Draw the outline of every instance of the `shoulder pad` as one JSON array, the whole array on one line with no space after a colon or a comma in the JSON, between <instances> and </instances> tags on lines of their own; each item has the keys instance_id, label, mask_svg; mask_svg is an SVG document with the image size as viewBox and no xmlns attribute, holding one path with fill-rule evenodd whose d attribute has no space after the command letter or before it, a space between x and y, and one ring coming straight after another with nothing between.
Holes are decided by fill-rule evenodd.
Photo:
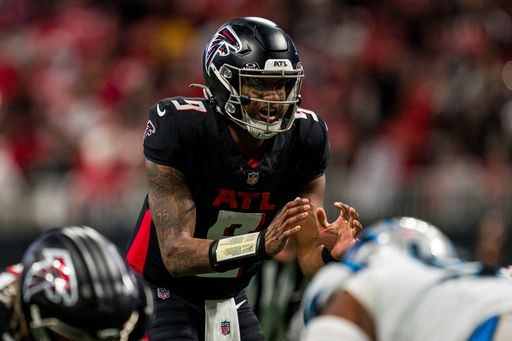
<instances>
[{"instance_id":1,"label":"shoulder pad","mask_svg":"<svg viewBox=\"0 0 512 341\"><path fill-rule=\"evenodd\" d=\"M304 318L306 324L312 319L320 314L323 308L330 298L332 294L345 288L347 281L352 274L349 268L338 262L332 262L322 267L315 275L306 289L303 296Z\"/></svg>"}]
</instances>

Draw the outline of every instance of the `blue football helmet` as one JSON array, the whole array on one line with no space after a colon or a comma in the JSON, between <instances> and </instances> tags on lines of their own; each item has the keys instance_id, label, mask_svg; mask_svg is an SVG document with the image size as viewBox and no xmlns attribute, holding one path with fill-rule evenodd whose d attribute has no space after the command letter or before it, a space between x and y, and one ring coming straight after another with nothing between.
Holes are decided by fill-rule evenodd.
<instances>
[{"instance_id":1,"label":"blue football helmet","mask_svg":"<svg viewBox=\"0 0 512 341\"><path fill-rule=\"evenodd\" d=\"M454 245L440 229L425 221L410 217L396 217L379 221L363 229L359 236L359 241L348 250L340 263L330 263L318 271L306 290L302 301L304 318L306 324L319 314L333 293L344 288L348 279L356 272L366 267L371 256L378 250L384 247L390 247L401 251L427 264L441 266L448 266L460 264ZM467 271L474 272L476 268L472 268Z\"/></svg>"},{"instance_id":2,"label":"blue football helmet","mask_svg":"<svg viewBox=\"0 0 512 341\"><path fill-rule=\"evenodd\" d=\"M343 262L356 268L363 266L367 263L369 256L378 248L384 246L391 246L403 251L412 256L426 263L433 265L450 263L458 259L458 257L455 246L445 234L440 229L425 221L417 218L409 217L395 217L382 220L365 228L359 236L359 240L353 247L348 250L343 259Z\"/></svg>"}]
</instances>

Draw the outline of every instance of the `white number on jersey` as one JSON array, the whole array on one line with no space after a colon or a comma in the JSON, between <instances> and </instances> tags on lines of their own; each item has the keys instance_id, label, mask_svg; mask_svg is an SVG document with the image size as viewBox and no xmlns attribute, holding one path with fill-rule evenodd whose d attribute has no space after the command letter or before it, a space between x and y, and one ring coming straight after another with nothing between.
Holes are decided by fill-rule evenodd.
<instances>
[{"instance_id":1,"label":"white number on jersey","mask_svg":"<svg viewBox=\"0 0 512 341\"><path fill-rule=\"evenodd\" d=\"M202 101L198 100L187 99L183 99L184 103L186 104L182 104L175 100L171 100L171 101L178 111L193 110L201 112L206 112L206 109Z\"/></svg>"},{"instance_id":2,"label":"white number on jersey","mask_svg":"<svg viewBox=\"0 0 512 341\"><path fill-rule=\"evenodd\" d=\"M316 114L312 111L300 108L299 107L297 111L295 114L295 118L306 119L310 116L316 121L318 122L318 118Z\"/></svg>"}]
</instances>

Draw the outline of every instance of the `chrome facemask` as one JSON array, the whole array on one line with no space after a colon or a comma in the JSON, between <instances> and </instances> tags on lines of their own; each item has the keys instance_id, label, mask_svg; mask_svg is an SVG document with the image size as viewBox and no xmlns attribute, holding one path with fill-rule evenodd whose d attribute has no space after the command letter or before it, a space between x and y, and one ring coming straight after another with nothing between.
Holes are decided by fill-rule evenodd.
<instances>
[{"instance_id":1,"label":"chrome facemask","mask_svg":"<svg viewBox=\"0 0 512 341\"><path fill-rule=\"evenodd\" d=\"M268 60L265 69L262 70L253 68L238 68L228 65L223 65L217 75L224 85L229 91L231 95L222 111L228 116L228 118L247 131L254 137L258 139L268 139L274 136L278 133L285 132L291 128L295 119L295 114L300 103L300 92L304 75L303 69L292 69L290 61L274 60ZM242 85L253 79L269 79L284 80L286 97L285 100L267 100L241 95L241 91ZM271 108L275 106L282 106L282 110L278 119L270 123L270 115L266 121L256 119L250 116L244 107L253 101L267 104L267 112L271 112ZM235 76L233 75L238 73L238 82L239 86L236 90L228 80ZM241 118L235 116L237 112L238 107L241 114ZM272 67L273 63L279 65L279 67ZM286 123L283 127L283 122L286 118Z\"/></svg>"}]
</instances>

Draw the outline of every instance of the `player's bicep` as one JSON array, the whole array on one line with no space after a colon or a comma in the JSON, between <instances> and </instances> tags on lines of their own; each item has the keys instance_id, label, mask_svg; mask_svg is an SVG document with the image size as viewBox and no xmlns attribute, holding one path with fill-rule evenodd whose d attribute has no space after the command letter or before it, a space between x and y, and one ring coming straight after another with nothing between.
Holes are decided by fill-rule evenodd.
<instances>
[{"instance_id":1,"label":"player's bicep","mask_svg":"<svg viewBox=\"0 0 512 341\"><path fill-rule=\"evenodd\" d=\"M192 236L194 232L195 220L195 205L190 191L186 183L184 174L176 169L168 166L161 165L146 159L145 164L145 171L149 189L148 192L149 205L154 224L156 228L159 241L161 245L174 240L180 237Z\"/></svg>"}]
</instances>

